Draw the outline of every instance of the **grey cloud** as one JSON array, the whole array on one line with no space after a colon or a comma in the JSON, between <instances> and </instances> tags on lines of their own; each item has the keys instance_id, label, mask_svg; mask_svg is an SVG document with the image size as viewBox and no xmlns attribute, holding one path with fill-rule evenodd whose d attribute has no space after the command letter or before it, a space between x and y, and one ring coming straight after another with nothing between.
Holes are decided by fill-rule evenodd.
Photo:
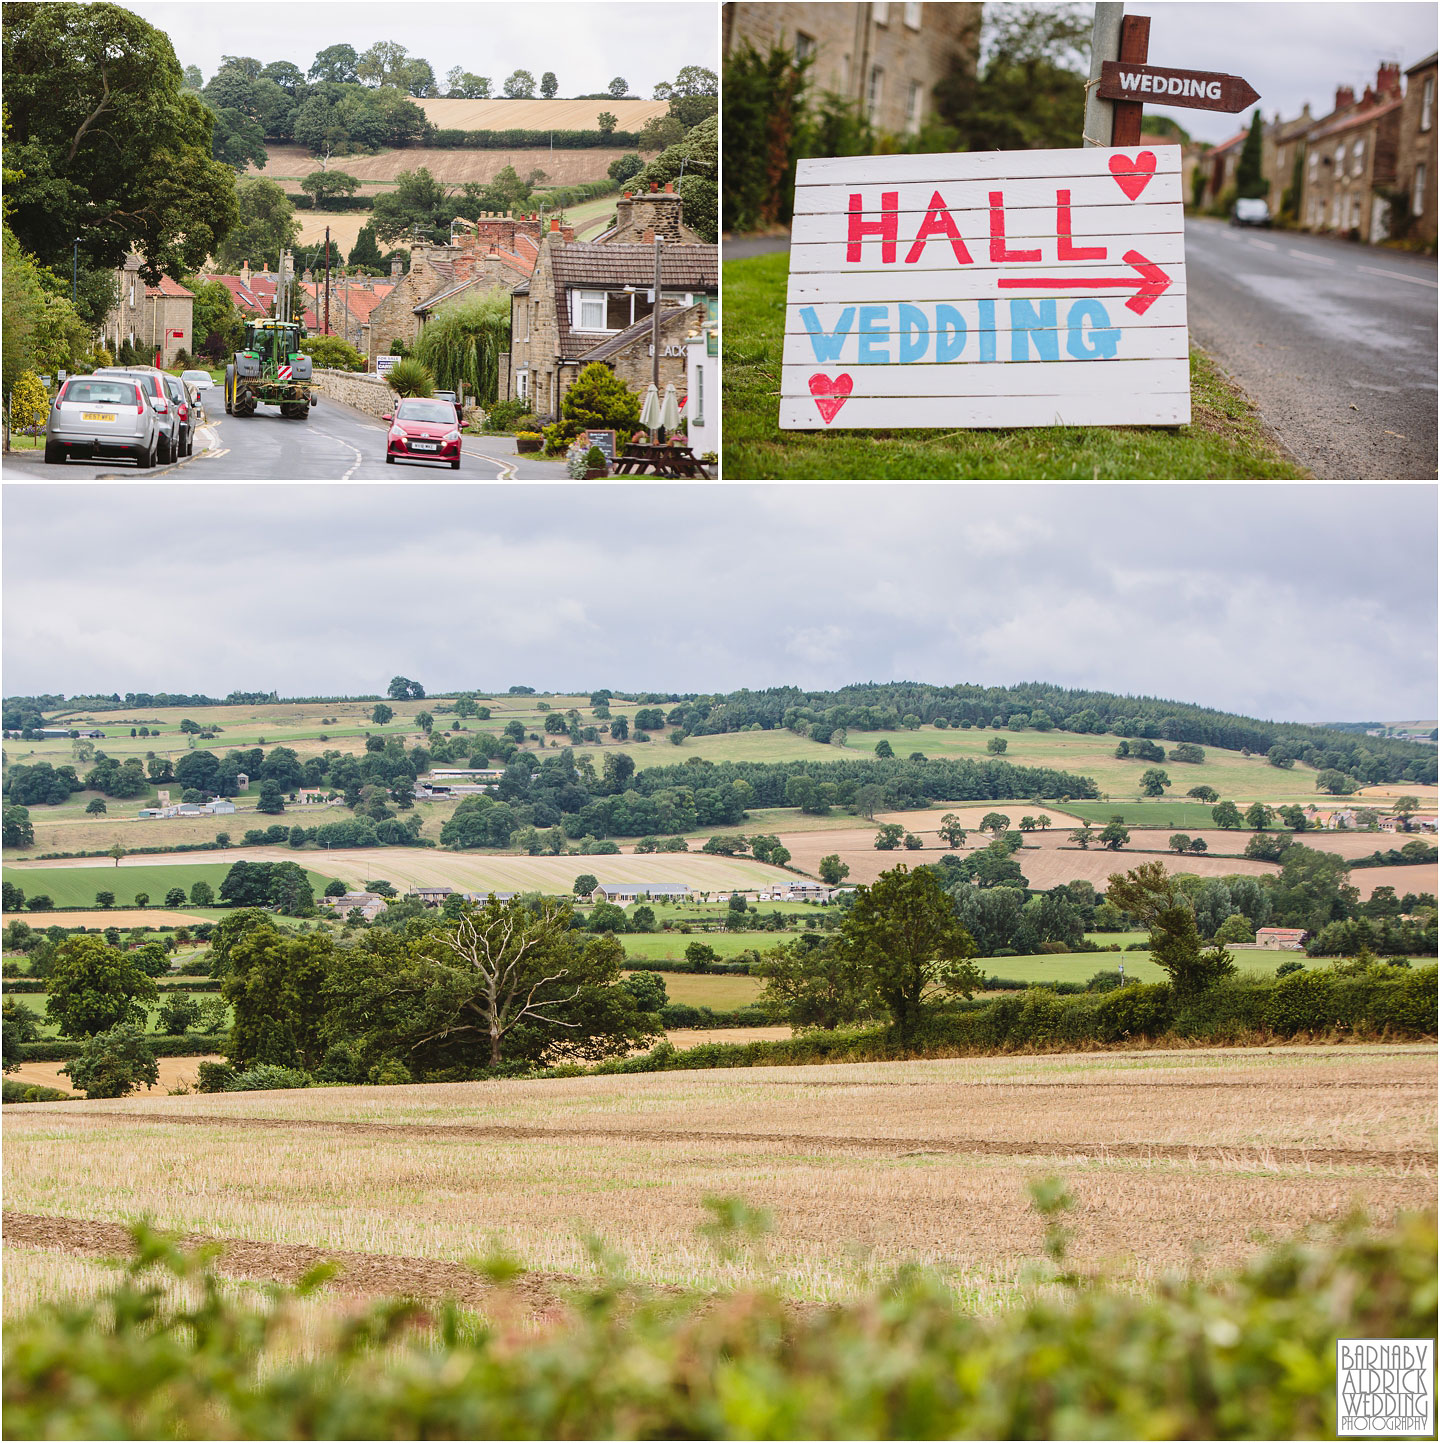
<instances>
[{"instance_id":1,"label":"grey cloud","mask_svg":"<svg viewBox=\"0 0 1440 1443\"><path fill-rule=\"evenodd\" d=\"M663 487L219 486L204 488L7 486L4 513L6 691L278 688L289 695L373 691L398 670L431 686L633 687L683 691L897 679L999 683L1031 679L1162 695L1268 716L1307 720L1428 715L1435 694L1435 490L1403 486L712 486L683 491Z\"/></svg>"}]
</instances>

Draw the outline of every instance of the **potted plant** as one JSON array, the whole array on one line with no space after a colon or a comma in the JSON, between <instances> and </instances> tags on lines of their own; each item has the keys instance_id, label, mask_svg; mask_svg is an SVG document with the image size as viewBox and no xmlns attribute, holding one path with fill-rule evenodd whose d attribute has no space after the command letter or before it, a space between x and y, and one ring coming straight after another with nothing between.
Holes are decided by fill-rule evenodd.
<instances>
[{"instance_id":1,"label":"potted plant","mask_svg":"<svg viewBox=\"0 0 1440 1443\"><path fill-rule=\"evenodd\" d=\"M604 452L597 446L592 445L586 453L584 458L585 468L582 479L596 479L606 477L609 473Z\"/></svg>"},{"instance_id":2,"label":"potted plant","mask_svg":"<svg viewBox=\"0 0 1440 1443\"><path fill-rule=\"evenodd\" d=\"M520 431L515 433L515 437L518 454L529 454L538 453L544 444L544 436L537 432L530 432Z\"/></svg>"}]
</instances>

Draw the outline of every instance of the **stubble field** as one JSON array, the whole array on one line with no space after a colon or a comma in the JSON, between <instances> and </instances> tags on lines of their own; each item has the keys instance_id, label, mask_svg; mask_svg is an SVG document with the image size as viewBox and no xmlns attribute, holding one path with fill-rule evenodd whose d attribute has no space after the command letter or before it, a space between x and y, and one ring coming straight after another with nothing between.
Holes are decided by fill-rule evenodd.
<instances>
[{"instance_id":1,"label":"stubble field","mask_svg":"<svg viewBox=\"0 0 1440 1443\"><path fill-rule=\"evenodd\" d=\"M431 1276L502 1245L537 1277L591 1273L590 1237L598 1237L641 1282L706 1290L765 1280L800 1299L851 1297L908 1261L936 1267L968 1304L986 1311L1011 1301L1021 1269L1041 1251L1043 1221L1026 1207L1029 1181L1061 1173L1076 1195L1074 1258L1143 1287L1173 1269L1213 1270L1249 1256L1264 1238L1338 1220L1358 1205L1376 1220L1435 1203L1436 1052L1433 1044L1044 1056L658 1074L564 1080L132 1099L6 1108L4 1157L7 1243L94 1252L95 1227L149 1216L166 1229L246 1241L247 1267L269 1258L279 1276L299 1249L356 1254L354 1277ZM725 1259L699 1233L711 1194L737 1195L774 1216L766 1239Z\"/></svg>"}]
</instances>

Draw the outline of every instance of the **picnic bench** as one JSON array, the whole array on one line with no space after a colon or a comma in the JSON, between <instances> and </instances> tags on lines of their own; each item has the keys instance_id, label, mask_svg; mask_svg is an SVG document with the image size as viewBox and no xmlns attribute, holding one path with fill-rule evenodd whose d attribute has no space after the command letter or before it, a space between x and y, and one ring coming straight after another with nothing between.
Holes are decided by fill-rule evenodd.
<instances>
[{"instance_id":1,"label":"picnic bench","mask_svg":"<svg viewBox=\"0 0 1440 1443\"><path fill-rule=\"evenodd\" d=\"M689 446L683 446L630 443L616 461L614 467L614 474L648 474L680 478L712 479Z\"/></svg>"}]
</instances>

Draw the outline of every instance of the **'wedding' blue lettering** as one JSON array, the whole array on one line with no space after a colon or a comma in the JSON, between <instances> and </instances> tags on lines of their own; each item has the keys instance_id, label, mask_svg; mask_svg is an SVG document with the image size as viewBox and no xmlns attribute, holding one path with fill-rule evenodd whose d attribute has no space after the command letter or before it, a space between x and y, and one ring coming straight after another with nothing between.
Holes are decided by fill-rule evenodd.
<instances>
[{"instance_id":1,"label":"'wedding' blue lettering","mask_svg":"<svg viewBox=\"0 0 1440 1443\"><path fill-rule=\"evenodd\" d=\"M1034 302L1013 298L1010 303L1010 317L1012 333L1012 361L1028 361L1031 340L1040 360L1059 361L1059 340L1057 326L1057 304L1053 298L1039 302L1038 311Z\"/></svg>"},{"instance_id":2,"label":"'wedding' blue lettering","mask_svg":"<svg viewBox=\"0 0 1440 1443\"><path fill-rule=\"evenodd\" d=\"M820 324L815 309L808 306L801 309L800 314L809 335L817 362L836 362L840 360L844 343L849 334L854 321L855 307L844 308L834 333L827 333Z\"/></svg>"},{"instance_id":3,"label":"'wedding' blue lettering","mask_svg":"<svg viewBox=\"0 0 1440 1443\"><path fill-rule=\"evenodd\" d=\"M859 340L858 363L863 364L888 364L891 360L889 350L882 343L880 338L889 337L890 327L880 323L888 318L889 307L885 305L860 306L857 333Z\"/></svg>"},{"instance_id":4,"label":"'wedding' blue lettering","mask_svg":"<svg viewBox=\"0 0 1440 1443\"><path fill-rule=\"evenodd\" d=\"M996 357L995 300L981 300L978 304L980 318L979 331L980 357L981 362L994 362Z\"/></svg>"},{"instance_id":5,"label":"'wedding' blue lettering","mask_svg":"<svg viewBox=\"0 0 1440 1443\"><path fill-rule=\"evenodd\" d=\"M1067 316L1068 337L1066 350L1076 359L1112 358L1117 354L1120 338L1120 330L1111 326L1107 309L1099 299L1088 298L1077 300L1071 307ZM1082 327L1088 323L1090 327L1088 347Z\"/></svg>"},{"instance_id":6,"label":"'wedding' blue lettering","mask_svg":"<svg viewBox=\"0 0 1440 1443\"><path fill-rule=\"evenodd\" d=\"M917 306L908 303L899 305L899 326L900 344L899 359L901 363L913 363L923 359L928 349L930 332L929 322L924 312Z\"/></svg>"},{"instance_id":7,"label":"'wedding' blue lettering","mask_svg":"<svg viewBox=\"0 0 1440 1443\"><path fill-rule=\"evenodd\" d=\"M936 361L942 363L956 360L963 353L967 335L967 324L964 317L956 307L940 303L936 310Z\"/></svg>"}]
</instances>

